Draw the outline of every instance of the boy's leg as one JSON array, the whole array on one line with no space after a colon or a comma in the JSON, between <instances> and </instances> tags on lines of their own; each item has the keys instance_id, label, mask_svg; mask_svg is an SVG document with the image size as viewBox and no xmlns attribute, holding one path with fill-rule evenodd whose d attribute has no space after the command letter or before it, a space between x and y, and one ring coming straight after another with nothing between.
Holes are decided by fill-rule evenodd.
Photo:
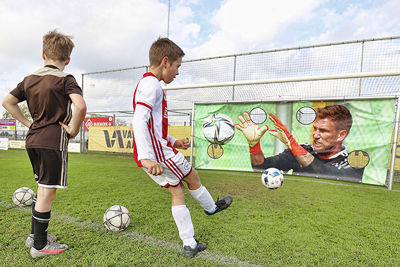
<instances>
[{"instance_id":1,"label":"boy's leg","mask_svg":"<svg viewBox=\"0 0 400 267\"><path fill-rule=\"evenodd\" d=\"M28 148L27 151L30 158L35 175L35 179L38 184L37 197L36 202L32 210L33 236L33 245L30 252L32 257L39 257L64 252L68 247L67 245L54 243L55 237L49 239L49 235L47 233L50 219L52 203L56 195L56 188L67 188L67 166L68 158L67 151L63 151L35 148ZM28 237L26 244L27 244L30 237Z\"/></svg>"},{"instance_id":2,"label":"boy's leg","mask_svg":"<svg viewBox=\"0 0 400 267\"><path fill-rule=\"evenodd\" d=\"M51 206L56 194L56 188L47 188L39 186L38 188L37 199L35 207L32 214L33 218L34 228L34 243L31 249L30 253L32 257L40 257L60 253L66 251L68 248L68 246L64 244L58 244L54 242L48 242L47 238L47 234L51 213Z\"/></svg>"},{"instance_id":3,"label":"boy's leg","mask_svg":"<svg viewBox=\"0 0 400 267\"><path fill-rule=\"evenodd\" d=\"M33 246L34 240L34 232L35 220L33 216L32 215L31 232L29 236L27 238L25 244L26 247L30 248ZM58 237L48 234L47 235L47 241L50 242L56 242L57 238ZM33 215L35 208L36 201L36 197L33 198L32 209L32 214Z\"/></svg>"},{"instance_id":4,"label":"boy's leg","mask_svg":"<svg viewBox=\"0 0 400 267\"><path fill-rule=\"evenodd\" d=\"M32 212L33 221L34 227L34 245L35 249L39 250L46 246L47 242L47 235L48 227L50 219L51 211L51 206L54 199L56 195L56 188L47 188L39 186L37 192L37 200L34 208Z\"/></svg>"},{"instance_id":5,"label":"boy's leg","mask_svg":"<svg viewBox=\"0 0 400 267\"><path fill-rule=\"evenodd\" d=\"M194 169L192 169L188 176L187 176L182 180L187 183L191 196L196 200L197 200L204 210L211 212L215 210L216 206L214 201L212 197L208 191L201 183L200 178L197 171Z\"/></svg>"},{"instance_id":6,"label":"boy's leg","mask_svg":"<svg viewBox=\"0 0 400 267\"><path fill-rule=\"evenodd\" d=\"M191 169L193 170L183 179L188 185L191 196L196 200L197 200L204 210L207 215L212 215L229 207L232 202L232 196L227 196L215 202L212 197L208 191L201 183L198 173L195 169Z\"/></svg>"},{"instance_id":7,"label":"boy's leg","mask_svg":"<svg viewBox=\"0 0 400 267\"><path fill-rule=\"evenodd\" d=\"M31 233L32 237L34 233L34 218L32 217ZM32 207L32 215L35 208L36 201L36 197L33 198Z\"/></svg>"},{"instance_id":8,"label":"boy's leg","mask_svg":"<svg viewBox=\"0 0 400 267\"><path fill-rule=\"evenodd\" d=\"M197 253L206 249L206 244L202 243L198 243L198 241L194 239L194 229L189 209L187 208L185 204L184 187L182 183L180 183L174 187L171 186L167 188L171 194L172 198L172 209L171 207L172 214L178 229L179 235L183 243L184 249L184 257L195 257Z\"/></svg>"},{"instance_id":9,"label":"boy's leg","mask_svg":"<svg viewBox=\"0 0 400 267\"><path fill-rule=\"evenodd\" d=\"M192 247L196 245L196 242L194 238L194 229L191 218L190 212L186 206L185 201L184 191L184 187L182 183L180 183L174 187L170 186L168 189L171 195L172 199L172 209L171 207L172 214L177 226L180 238L182 239L184 247L188 245Z\"/></svg>"}]
</instances>

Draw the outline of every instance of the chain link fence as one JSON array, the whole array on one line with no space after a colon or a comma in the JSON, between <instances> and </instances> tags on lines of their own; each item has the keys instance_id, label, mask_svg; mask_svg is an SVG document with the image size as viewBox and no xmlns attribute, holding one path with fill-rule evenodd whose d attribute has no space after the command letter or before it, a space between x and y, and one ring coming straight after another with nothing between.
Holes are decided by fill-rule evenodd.
<instances>
[{"instance_id":1,"label":"chain link fence","mask_svg":"<svg viewBox=\"0 0 400 267\"><path fill-rule=\"evenodd\" d=\"M239 101L265 100L275 97L333 97L387 95L394 95L398 93L399 76L391 76L347 79L330 79L296 82L279 82L238 86L195 87L190 90L185 89L185 85L207 84L249 80L273 80L335 75L342 75L358 73L379 73L400 71L400 36L377 39L370 39L263 51L183 61L180 70L180 74L171 85L163 85L166 90L169 108L169 122L173 125L190 125L190 112L194 102ZM150 66L139 66L130 68L109 70L82 74L82 86L88 106L88 112L107 115L114 115L119 120L130 123L126 115L132 113L132 98L135 87ZM178 87L183 89L169 90Z\"/></svg>"},{"instance_id":2,"label":"chain link fence","mask_svg":"<svg viewBox=\"0 0 400 267\"><path fill-rule=\"evenodd\" d=\"M230 102L267 101L273 99L297 98L302 100L318 98L332 98L390 96L398 95L400 87L400 36L385 38L371 39L279 49L183 61L179 70L179 74L171 85L163 85L167 95L170 125L191 125L193 102ZM88 108L88 113L103 116L114 116L116 125L131 125L133 93L143 74L148 71L149 66L138 66L136 67L85 73L82 74L82 87ZM400 174L395 173L395 180L400 182Z\"/></svg>"}]
</instances>

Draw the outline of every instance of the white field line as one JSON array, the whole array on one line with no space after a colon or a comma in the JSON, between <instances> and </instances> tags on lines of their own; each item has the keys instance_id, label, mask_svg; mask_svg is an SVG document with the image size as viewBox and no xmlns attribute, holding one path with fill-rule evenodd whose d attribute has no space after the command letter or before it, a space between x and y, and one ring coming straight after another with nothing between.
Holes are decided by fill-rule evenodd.
<instances>
[{"instance_id":1,"label":"white field line","mask_svg":"<svg viewBox=\"0 0 400 267\"><path fill-rule=\"evenodd\" d=\"M183 258L183 250L182 245L177 243L169 242L162 240L146 235L140 233L135 231L131 231L127 232L113 233L119 235L131 240L153 246L170 249L182 254ZM242 261L235 257L231 256L219 255L205 250L197 255L196 257L205 259L216 262L218 264L230 265L243 266L265 266L263 265L258 265L250 263L251 262ZM81 219L66 215L59 214L54 212L53 211L51 215L53 219L55 219L75 225L81 228L91 229L102 232L109 232L102 224L89 221L82 221ZM31 213L31 207L18 207L11 203L0 201L0 206L7 208L11 208L27 213Z\"/></svg>"},{"instance_id":2,"label":"white field line","mask_svg":"<svg viewBox=\"0 0 400 267\"><path fill-rule=\"evenodd\" d=\"M354 184L348 183L350 184L337 183L325 181L314 180L300 179L302 178L285 177L286 180L300 181L304 182L317 183L334 185L339 186L353 187L358 188L376 190L382 190L388 192L400 192L400 190L389 190L386 188L367 184L363 185ZM230 175L239 176L251 175L252 176L260 176L261 174L256 173L252 174L252 173L248 174L244 174L239 172L229 171L223 171L229 173ZM197 170L201 172L203 171L206 172L216 173L220 173L220 171L208 170Z\"/></svg>"},{"instance_id":3,"label":"white field line","mask_svg":"<svg viewBox=\"0 0 400 267\"><path fill-rule=\"evenodd\" d=\"M8 158L0 158L1 161L5 160L3 161L8 161L12 160L13 161L17 159L25 159L26 158L28 161L29 159L25 157L6 157Z\"/></svg>"}]
</instances>

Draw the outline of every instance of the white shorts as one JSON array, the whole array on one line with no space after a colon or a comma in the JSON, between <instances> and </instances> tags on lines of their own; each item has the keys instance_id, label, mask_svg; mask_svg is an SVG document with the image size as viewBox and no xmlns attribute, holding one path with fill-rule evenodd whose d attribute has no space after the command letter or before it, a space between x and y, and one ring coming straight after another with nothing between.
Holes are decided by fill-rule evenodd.
<instances>
[{"instance_id":1,"label":"white shorts","mask_svg":"<svg viewBox=\"0 0 400 267\"><path fill-rule=\"evenodd\" d=\"M163 173L159 175L155 176L149 173L146 168L142 167L143 170L157 183L162 187L177 186L181 181L185 177L192 171L192 167L181 152L179 152L173 157L169 159L164 162L160 162L163 169Z\"/></svg>"}]
</instances>

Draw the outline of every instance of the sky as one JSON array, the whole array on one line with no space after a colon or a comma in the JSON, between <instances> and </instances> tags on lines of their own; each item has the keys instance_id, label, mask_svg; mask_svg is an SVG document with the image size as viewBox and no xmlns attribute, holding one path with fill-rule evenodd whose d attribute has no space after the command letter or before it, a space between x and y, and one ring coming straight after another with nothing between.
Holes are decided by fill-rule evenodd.
<instances>
[{"instance_id":1,"label":"sky","mask_svg":"<svg viewBox=\"0 0 400 267\"><path fill-rule=\"evenodd\" d=\"M357 0L353 1L343 0L245 0L115 0L111 1L99 0L0 0L0 100L28 74L43 66L42 54L42 36L47 32L54 29L74 37L75 47L71 56L71 62L65 70L75 76L80 85L82 73L147 65L149 45L159 37L169 37L182 47L186 54L184 60L291 47L392 36L400 36L400 0ZM4 113L4 108L0 106L0 114ZM170 10L170 18L168 21L168 10Z\"/></svg>"}]
</instances>

